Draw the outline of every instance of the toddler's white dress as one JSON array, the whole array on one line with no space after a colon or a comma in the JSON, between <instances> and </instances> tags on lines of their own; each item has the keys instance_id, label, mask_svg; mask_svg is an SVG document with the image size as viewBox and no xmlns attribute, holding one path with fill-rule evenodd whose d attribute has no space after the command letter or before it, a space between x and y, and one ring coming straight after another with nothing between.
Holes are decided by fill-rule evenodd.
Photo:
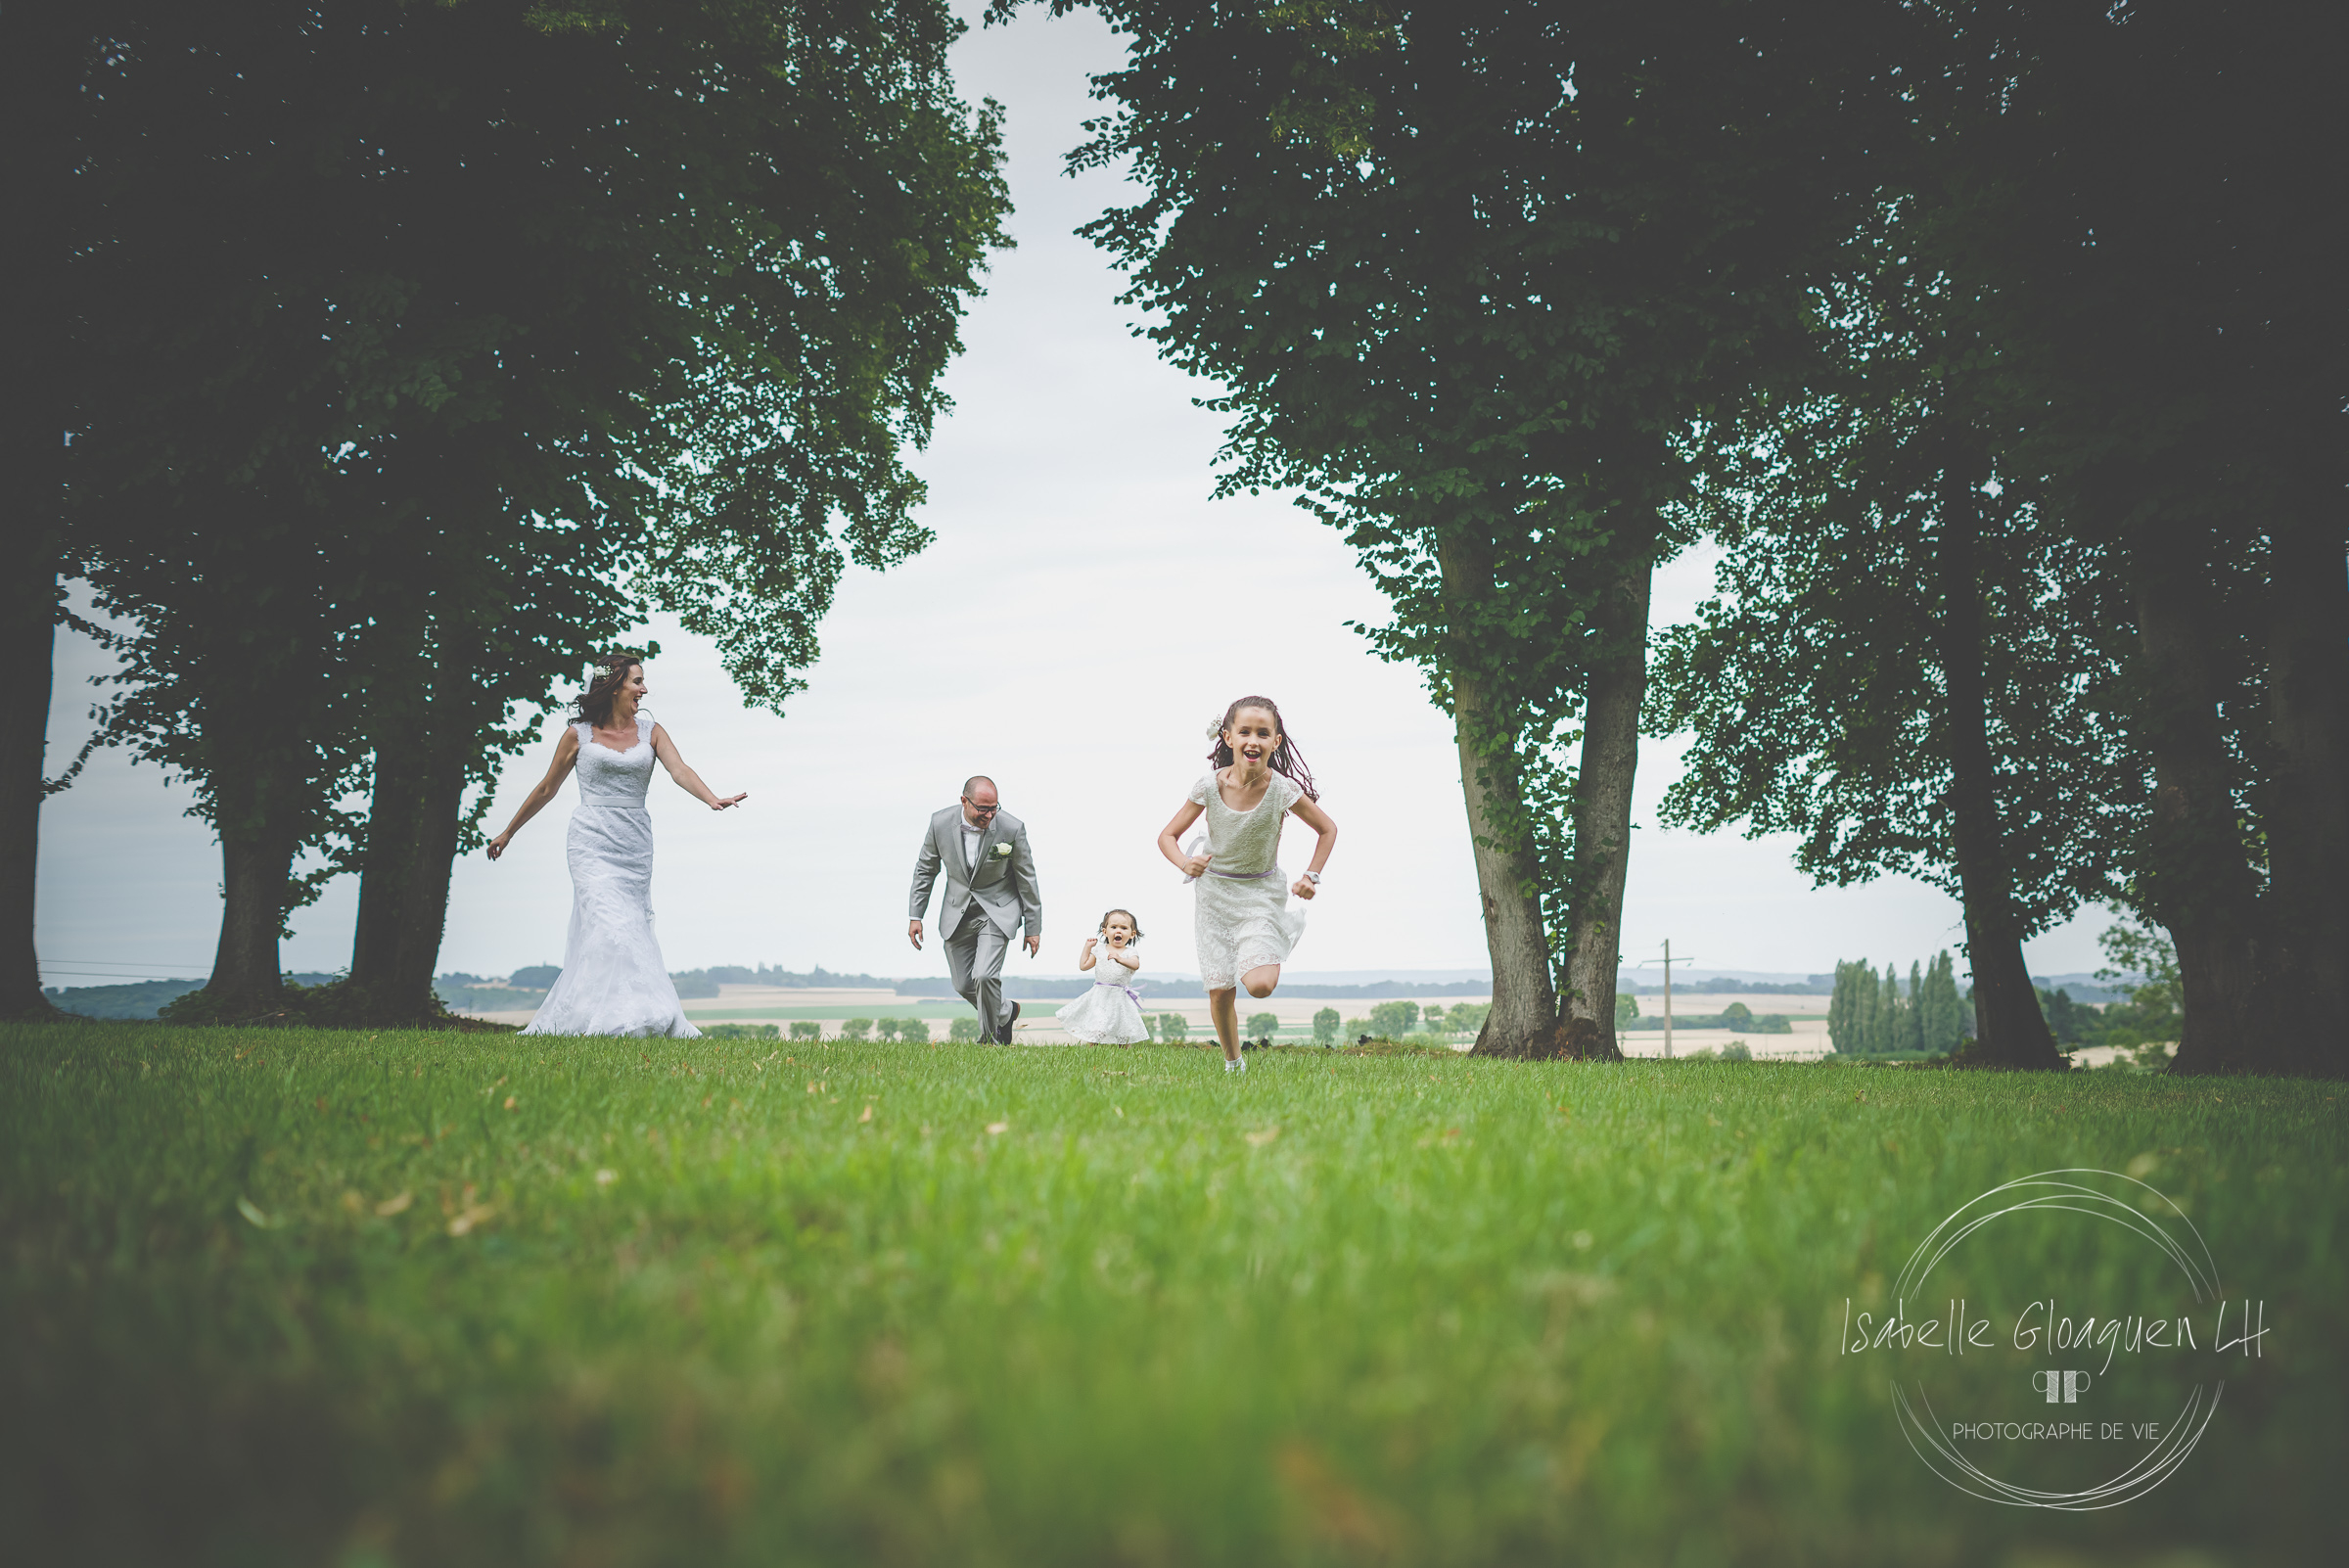
<instances>
[{"instance_id":1,"label":"toddler's white dress","mask_svg":"<svg viewBox=\"0 0 2349 1568\"><path fill-rule=\"evenodd\" d=\"M1133 1044L1148 1040L1136 992L1131 986L1131 971L1109 956L1107 947L1096 945L1095 984L1082 996L1062 1005L1055 1020L1059 1029L1079 1041L1093 1043Z\"/></svg>"},{"instance_id":2,"label":"toddler's white dress","mask_svg":"<svg viewBox=\"0 0 2349 1568\"><path fill-rule=\"evenodd\" d=\"M573 725L580 743L575 772L580 799L567 831L567 857L576 892L562 970L523 1035L699 1038L700 1032L687 1020L654 934L649 895L654 848L646 796L656 759L651 739L654 718L639 709L637 744L621 753L594 740L591 726L582 721Z\"/></svg>"},{"instance_id":3,"label":"toddler's white dress","mask_svg":"<svg viewBox=\"0 0 2349 1568\"><path fill-rule=\"evenodd\" d=\"M1282 774L1272 773L1264 799L1251 811L1237 811L1224 805L1213 770L1196 783L1186 799L1203 806L1210 850L1214 856L1207 873L1194 884L1196 952L1204 985L1209 991L1235 988L1240 976L1262 965L1285 963L1305 925L1303 911L1289 910L1288 880L1277 863L1280 836L1288 812L1303 796L1302 788Z\"/></svg>"}]
</instances>

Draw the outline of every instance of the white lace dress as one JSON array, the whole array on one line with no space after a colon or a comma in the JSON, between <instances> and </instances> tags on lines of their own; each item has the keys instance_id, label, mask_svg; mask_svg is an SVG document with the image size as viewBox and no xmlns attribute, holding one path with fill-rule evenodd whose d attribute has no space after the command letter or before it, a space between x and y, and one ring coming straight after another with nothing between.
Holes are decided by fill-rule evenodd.
<instances>
[{"instance_id":1,"label":"white lace dress","mask_svg":"<svg viewBox=\"0 0 2349 1568\"><path fill-rule=\"evenodd\" d=\"M1277 863L1280 836L1288 813L1304 791L1284 775L1273 773L1263 800L1251 811L1236 811L1223 803L1214 771L1196 783L1186 799L1206 807L1203 819L1214 859L1208 872L1194 883L1196 950L1203 982L1209 991L1234 988L1240 976L1262 965L1285 963L1305 925L1303 911L1290 911L1287 879Z\"/></svg>"},{"instance_id":2,"label":"white lace dress","mask_svg":"<svg viewBox=\"0 0 2349 1568\"><path fill-rule=\"evenodd\" d=\"M1055 1022L1060 1030L1081 1042L1133 1044L1148 1040L1139 1005L1139 996L1131 982L1132 971L1110 956L1107 946L1097 945L1093 987L1081 997L1060 1006Z\"/></svg>"},{"instance_id":3,"label":"white lace dress","mask_svg":"<svg viewBox=\"0 0 2349 1568\"><path fill-rule=\"evenodd\" d=\"M622 753L594 741L589 724L574 724L580 745L575 771L581 798L567 830L567 856L575 893L562 971L524 1035L698 1038L700 1032L688 1022L655 938L649 895L654 845L646 798L655 762L652 716L639 710L637 744Z\"/></svg>"}]
</instances>

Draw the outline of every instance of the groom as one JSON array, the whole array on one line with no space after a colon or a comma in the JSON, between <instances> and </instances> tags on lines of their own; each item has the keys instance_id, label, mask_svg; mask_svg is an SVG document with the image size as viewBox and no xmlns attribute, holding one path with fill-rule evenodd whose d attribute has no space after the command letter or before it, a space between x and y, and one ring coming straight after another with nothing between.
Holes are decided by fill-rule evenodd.
<instances>
[{"instance_id":1,"label":"groom","mask_svg":"<svg viewBox=\"0 0 2349 1568\"><path fill-rule=\"evenodd\" d=\"M1027 949L1033 959L1040 945L1040 899L1034 860L1023 823L1001 811L994 781L978 775L966 781L959 804L934 814L917 857L910 897L909 941L918 951L923 945L925 914L943 862L946 873L941 919L951 980L955 990L978 1009L981 1042L1008 1043L1021 1006L1001 1000L1000 969L1012 935L1025 923Z\"/></svg>"}]
</instances>

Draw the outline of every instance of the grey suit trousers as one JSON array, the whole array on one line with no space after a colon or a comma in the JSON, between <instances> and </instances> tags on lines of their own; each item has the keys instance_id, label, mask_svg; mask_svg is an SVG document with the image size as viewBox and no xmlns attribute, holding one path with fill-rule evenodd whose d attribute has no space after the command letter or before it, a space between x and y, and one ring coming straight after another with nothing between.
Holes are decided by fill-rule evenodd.
<instances>
[{"instance_id":1,"label":"grey suit trousers","mask_svg":"<svg viewBox=\"0 0 2349 1568\"><path fill-rule=\"evenodd\" d=\"M982 1043L1010 1043L1009 1008L1003 1002L1000 973L1011 939L974 902L960 924L944 942L952 986L978 1012Z\"/></svg>"}]
</instances>

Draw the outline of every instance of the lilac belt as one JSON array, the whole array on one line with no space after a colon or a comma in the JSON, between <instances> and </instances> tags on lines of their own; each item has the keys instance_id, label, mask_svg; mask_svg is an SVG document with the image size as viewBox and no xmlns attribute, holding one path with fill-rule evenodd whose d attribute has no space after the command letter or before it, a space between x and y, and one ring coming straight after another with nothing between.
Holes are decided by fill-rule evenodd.
<instances>
[{"instance_id":1,"label":"lilac belt","mask_svg":"<svg viewBox=\"0 0 2349 1568\"><path fill-rule=\"evenodd\" d=\"M1257 873L1233 873L1218 870L1210 867L1207 874L1232 880L1258 880L1278 875L1280 869L1276 866Z\"/></svg>"},{"instance_id":2,"label":"lilac belt","mask_svg":"<svg viewBox=\"0 0 2349 1568\"><path fill-rule=\"evenodd\" d=\"M1094 982L1095 989L1114 989L1123 991L1134 1003L1138 1007L1141 1000L1138 991L1129 986L1126 986L1114 981Z\"/></svg>"}]
</instances>

